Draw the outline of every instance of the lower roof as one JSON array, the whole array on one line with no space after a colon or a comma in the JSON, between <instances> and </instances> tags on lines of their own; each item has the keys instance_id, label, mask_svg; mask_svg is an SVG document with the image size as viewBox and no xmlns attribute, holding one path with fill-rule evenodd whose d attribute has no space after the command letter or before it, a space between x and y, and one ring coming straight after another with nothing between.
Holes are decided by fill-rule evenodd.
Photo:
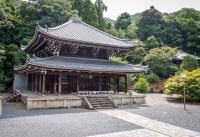
<instances>
[{"instance_id":1,"label":"lower roof","mask_svg":"<svg viewBox=\"0 0 200 137\"><path fill-rule=\"evenodd\" d=\"M64 70L77 71L98 72L102 72L119 73L137 73L144 72L148 70L148 67L144 66L139 66L127 64L122 63L109 60L94 59L82 58L70 57L57 56L53 56L49 57L43 58L28 59L25 65L15 67L15 70L20 72L21 71L25 71L34 66L34 68L39 68L52 69L66 71Z\"/></svg>"}]
</instances>

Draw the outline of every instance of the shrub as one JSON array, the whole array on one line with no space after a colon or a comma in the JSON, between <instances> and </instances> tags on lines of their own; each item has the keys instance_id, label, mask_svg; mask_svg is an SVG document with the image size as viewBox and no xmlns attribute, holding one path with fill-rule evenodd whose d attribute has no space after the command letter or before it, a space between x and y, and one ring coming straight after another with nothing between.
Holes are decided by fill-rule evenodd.
<instances>
[{"instance_id":1,"label":"shrub","mask_svg":"<svg viewBox=\"0 0 200 137\"><path fill-rule=\"evenodd\" d=\"M149 83L156 83L160 81L160 80L159 76L153 73L149 73L151 74L148 74L146 78Z\"/></svg>"},{"instance_id":2,"label":"shrub","mask_svg":"<svg viewBox=\"0 0 200 137\"><path fill-rule=\"evenodd\" d=\"M139 93L148 93L150 89L149 88L149 83L145 80L147 79L142 78L138 78L140 79L136 82L135 87L136 87L136 91L137 89Z\"/></svg>"},{"instance_id":3,"label":"shrub","mask_svg":"<svg viewBox=\"0 0 200 137\"><path fill-rule=\"evenodd\" d=\"M200 102L200 69L196 69L191 72L185 71L184 72L172 77L169 78L165 83L165 93L170 95L175 94L183 95L184 91L184 83L185 81L185 86L187 97L186 95L187 100L192 101ZM182 78L183 73L187 74L185 79Z\"/></svg>"}]
</instances>

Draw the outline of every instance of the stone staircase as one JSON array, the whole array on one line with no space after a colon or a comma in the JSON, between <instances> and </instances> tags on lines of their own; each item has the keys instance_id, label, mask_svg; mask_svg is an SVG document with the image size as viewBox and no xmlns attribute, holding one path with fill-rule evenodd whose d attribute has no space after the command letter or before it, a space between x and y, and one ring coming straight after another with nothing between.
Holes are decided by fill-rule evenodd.
<instances>
[{"instance_id":1,"label":"stone staircase","mask_svg":"<svg viewBox=\"0 0 200 137\"><path fill-rule=\"evenodd\" d=\"M87 107L90 109L107 109L116 108L118 107L112 99L108 96L86 96L88 97L83 97L84 100L86 104L86 108Z\"/></svg>"}]
</instances>

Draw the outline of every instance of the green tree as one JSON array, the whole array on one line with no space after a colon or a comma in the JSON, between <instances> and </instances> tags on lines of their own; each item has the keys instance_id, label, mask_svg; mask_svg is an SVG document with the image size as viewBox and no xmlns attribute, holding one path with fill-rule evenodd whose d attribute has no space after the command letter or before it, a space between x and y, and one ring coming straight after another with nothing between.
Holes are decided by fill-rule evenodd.
<instances>
[{"instance_id":1,"label":"green tree","mask_svg":"<svg viewBox=\"0 0 200 137\"><path fill-rule=\"evenodd\" d=\"M21 50L14 44L9 44L11 45L4 45L5 49L5 53L6 59L4 61L4 71L6 76L4 80L4 82L6 82L7 87L10 86L11 86L12 82L11 84L12 80L14 71L13 69L14 65L19 65L23 63L24 65L26 58L26 54Z\"/></svg>"},{"instance_id":2,"label":"green tree","mask_svg":"<svg viewBox=\"0 0 200 137\"><path fill-rule=\"evenodd\" d=\"M143 59L146 54L146 52L144 48L142 47L137 47L136 49L130 52L126 53L125 58L128 62L128 63L133 64L141 64Z\"/></svg>"},{"instance_id":3,"label":"green tree","mask_svg":"<svg viewBox=\"0 0 200 137\"><path fill-rule=\"evenodd\" d=\"M121 27L122 30L126 30L131 23L131 18L130 14L129 14L126 12L122 13L120 16L119 15L115 24L115 27L118 31Z\"/></svg>"},{"instance_id":4,"label":"green tree","mask_svg":"<svg viewBox=\"0 0 200 137\"><path fill-rule=\"evenodd\" d=\"M192 101L200 102L200 69L196 69L191 72L185 71L183 73L179 73L181 74L169 78L165 83L165 94L171 95L174 94L178 94L183 96L184 92L184 84L185 82L186 94L187 94L186 96L187 100ZM181 77L183 76L181 75L186 74L186 78Z\"/></svg>"},{"instance_id":5,"label":"green tree","mask_svg":"<svg viewBox=\"0 0 200 137\"><path fill-rule=\"evenodd\" d=\"M149 86L149 84L146 80L146 79L140 77L138 81L137 81L135 85L135 89L140 93L148 93L150 89Z\"/></svg>"},{"instance_id":6,"label":"green tree","mask_svg":"<svg viewBox=\"0 0 200 137\"><path fill-rule=\"evenodd\" d=\"M173 13L169 15L166 19L168 21L174 21L178 23L179 25L180 26L176 25L178 30L175 30L170 33L171 34L173 35L174 31L176 31L177 37L175 34L174 36L178 41L179 44L181 42L182 47L181 47L183 51L186 51L193 54L200 55L200 40L198 36L200 35L200 11L198 11L194 9L186 8L184 8L179 11ZM180 34L181 33L177 31L181 31L182 36L178 34ZM173 40L173 42L175 41L177 40Z\"/></svg>"},{"instance_id":7,"label":"green tree","mask_svg":"<svg viewBox=\"0 0 200 137\"><path fill-rule=\"evenodd\" d=\"M159 43L156 38L155 36L150 36L150 38L149 36L145 42L146 44L145 48L149 50L154 48L158 48L159 47Z\"/></svg>"},{"instance_id":8,"label":"green tree","mask_svg":"<svg viewBox=\"0 0 200 137\"><path fill-rule=\"evenodd\" d=\"M185 70L192 71L198 68L198 63L195 57L191 56L184 56L183 59L182 63L180 67L181 69Z\"/></svg>"},{"instance_id":9,"label":"green tree","mask_svg":"<svg viewBox=\"0 0 200 137\"><path fill-rule=\"evenodd\" d=\"M107 7L105 5L102 0L96 0L95 4L97 11L98 16L98 20L99 28L98 26L99 29L104 31L106 26L106 23L103 16L103 12L106 11L107 11Z\"/></svg>"},{"instance_id":10,"label":"green tree","mask_svg":"<svg viewBox=\"0 0 200 137\"><path fill-rule=\"evenodd\" d=\"M116 27L112 27L108 30L106 30L106 32L113 36L116 36L116 38L118 33L117 30L114 28Z\"/></svg>"},{"instance_id":11,"label":"green tree","mask_svg":"<svg viewBox=\"0 0 200 137\"><path fill-rule=\"evenodd\" d=\"M4 78L4 73L3 64L6 57L5 58L5 53L4 46L2 45L0 45L0 82L2 82Z\"/></svg>"},{"instance_id":12,"label":"green tree","mask_svg":"<svg viewBox=\"0 0 200 137\"><path fill-rule=\"evenodd\" d=\"M153 36L155 36L158 40L158 38L161 39L162 37L164 26L164 20L163 20L161 12L160 12L157 10L152 6L151 5L150 9L146 10L143 12L142 13L139 19L136 23L136 24L138 27L137 31L136 31L139 38L143 41L145 41L148 37Z\"/></svg>"},{"instance_id":13,"label":"green tree","mask_svg":"<svg viewBox=\"0 0 200 137\"><path fill-rule=\"evenodd\" d=\"M150 70L151 71L155 74L162 78L168 78L170 75L174 75L175 73L178 69L175 64L173 64L171 59L177 52L178 51L174 48L169 47L165 46L164 46L160 48L155 48L150 50L148 54L144 57L144 62L145 64L149 64Z\"/></svg>"},{"instance_id":14,"label":"green tree","mask_svg":"<svg viewBox=\"0 0 200 137\"><path fill-rule=\"evenodd\" d=\"M91 1L92 0L74 0L73 5L72 3L72 8L78 10L79 14L78 14L82 19L82 21L94 27L99 28L98 16L96 7L95 6Z\"/></svg>"},{"instance_id":15,"label":"green tree","mask_svg":"<svg viewBox=\"0 0 200 137\"><path fill-rule=\"evenodd\" d=\"M117 37L123 39L125 38L125 32L120 28L117 33Z\"/></svg>"}]
</instances>

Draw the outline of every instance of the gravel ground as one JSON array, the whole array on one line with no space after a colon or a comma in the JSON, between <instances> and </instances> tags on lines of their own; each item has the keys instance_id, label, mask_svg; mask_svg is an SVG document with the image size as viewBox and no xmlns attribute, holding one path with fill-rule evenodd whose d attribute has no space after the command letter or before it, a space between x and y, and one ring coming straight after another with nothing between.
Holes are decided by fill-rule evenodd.
<instances>
[{"instance_id":1,"label":"gravel ground","mask_svg":"<svg viewBox=\"0 0 200 137\"><path fill-rule=\"evenodd\" d=\"M104 114L94 110L88 110L83 108L63 109L42 109L27 111L22 103L7 103L3 102L3 114L0 119L0 137L21 137L25 136L34 137L46 136L51 137L63 136L68 137L76 137L96 135L127 131L132 130L142 129L144 128L135 124ZM167 96L163 94L147 94L147 103L142 105L136 104L129 106L120 106L119 109L125 111L143 116L152 119L180 127L200 132L200 106L196 105L187 105L187 111L184 111L182 103L174 101L167 100ZM0 96L4 96L4 99L9 94L0 94Z\"/></svg>"},{"instance_id":2,"label":"gravel ground","mask_svg":"<svg viewBox=\"0 0 200 137\"><path fill-rule=\"evenodd\" d=\"M136 114L152 119L162 122L170 124L176 126L200 132L200 124L199 126L200 120L200 105L195 105L187 104L186 107L186 112L183 108L183 103L177 101L169 98L171 97L164 94L147 94L146 101L148 102L144 105L139 105L135 104L130 107L131 106L121 106L120 109L129 112Z\"/></svg>"}]
</instances>

